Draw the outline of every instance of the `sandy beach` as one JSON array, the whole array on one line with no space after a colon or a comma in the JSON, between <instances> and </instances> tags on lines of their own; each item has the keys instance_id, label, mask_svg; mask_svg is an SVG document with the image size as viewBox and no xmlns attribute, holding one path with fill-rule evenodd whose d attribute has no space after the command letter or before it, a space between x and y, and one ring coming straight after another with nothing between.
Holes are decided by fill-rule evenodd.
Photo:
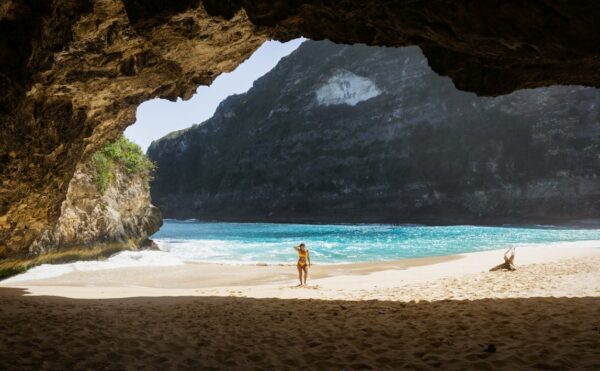
<instances>
[{"instance_id":1,"label":"sandy beach","mask_svg":"<svg viewBox=\"0 0 600 371\"><path fill-rule=\"evenodd\" d=\"M126 268L71 273L43 280L4 281L0 286L0 325L2 329L0 369L44 368L151 368L312 369L442 368L447 369L600 368L600 245L595 242L517 248L516 272L487 272L490 267L501 262L503 251L488 251L448 257L425 258L391 262L313 266L308 287L297 288L295 266L229 266L213 264L187 263L179 266Z\"/></svg>"}]
</instances>

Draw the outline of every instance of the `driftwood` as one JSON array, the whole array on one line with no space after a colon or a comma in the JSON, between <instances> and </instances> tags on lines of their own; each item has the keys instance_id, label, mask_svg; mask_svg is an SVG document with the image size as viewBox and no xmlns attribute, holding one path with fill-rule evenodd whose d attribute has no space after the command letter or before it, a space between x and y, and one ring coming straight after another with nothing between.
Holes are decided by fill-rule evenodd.
<instances>
[{"instance_id":1,"label":"driftwood","mask_svg":"<svg viewBox=\"0 0 600 371\"><path fill-rule=\"evenodd\" d=\"M511 247L505 252L504 257L504 263L498 265L490 269L490 271L495 271L504 269L505 270L513 271L516 270L516 266L514 265L515 253L516 247ZM510 257L509 255L510 252Z\"/></svg>"}]
</instances>

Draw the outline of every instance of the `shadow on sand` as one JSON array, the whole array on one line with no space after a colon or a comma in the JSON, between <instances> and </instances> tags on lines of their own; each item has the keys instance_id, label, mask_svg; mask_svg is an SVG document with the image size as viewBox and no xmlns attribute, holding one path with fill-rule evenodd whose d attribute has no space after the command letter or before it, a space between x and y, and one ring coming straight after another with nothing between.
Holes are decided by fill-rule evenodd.
<instances>
[{"instance_id":1,"label":"shadow on sand","mask_svg":"<svg viewBox=\"0 0 600 371\"><path fill-rule=\"evenodd\" d=\"M121 299L88 300L24 296L24 290L1 288L0 293L0 369L100 369L211 369L276 369L289 368L334 369L428 368L459 369L600 368L600 298L544 298L419 302L293 300L220 297L144 297Z\"/></svg>"}]
</instances>

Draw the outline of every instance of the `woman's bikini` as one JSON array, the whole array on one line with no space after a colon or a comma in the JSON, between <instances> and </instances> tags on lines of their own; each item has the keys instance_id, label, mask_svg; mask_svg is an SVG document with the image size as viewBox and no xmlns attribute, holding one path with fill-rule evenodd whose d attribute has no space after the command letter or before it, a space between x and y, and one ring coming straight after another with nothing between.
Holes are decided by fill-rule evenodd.
<instances>
[{"instance_id":1,"label":"woman's bikini","mask_svg":"<svg viewBox=\"0 0 600 371\"><path fill-rule=\"evenodd\" d=\"M298 250L299 259L298 264L300 267L304 267L306 265L307 251L306 249L303 253L302 250Z\"/></svg>"}]
</instances>

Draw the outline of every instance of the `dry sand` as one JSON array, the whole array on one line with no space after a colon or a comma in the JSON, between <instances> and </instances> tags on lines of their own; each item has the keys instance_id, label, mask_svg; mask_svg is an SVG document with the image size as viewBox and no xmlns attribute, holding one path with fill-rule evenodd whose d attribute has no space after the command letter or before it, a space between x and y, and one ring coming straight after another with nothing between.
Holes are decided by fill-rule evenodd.
<instances>
[{"instance_id":1,"label":"dry sand","mask_svg":"<svg viewBox=\"0 0 600 371\"><path fill-rule=\"evenodd\" d=\"M1 284L20 288L0 288L0 369L44 368L169 369L225 368L232 369L348 369L415 368L472 369L579 368L600 369L600 249L588 243L517 249L517 272L486 272L487 268L501 262L501 251L467 254L455 257L341 266L314 266L308 288L295 288L294 267L267 266L223 266L207 264L187 264L180 267L119 269L73 273L46 280Z\"/></svg>"}]
</instances>

